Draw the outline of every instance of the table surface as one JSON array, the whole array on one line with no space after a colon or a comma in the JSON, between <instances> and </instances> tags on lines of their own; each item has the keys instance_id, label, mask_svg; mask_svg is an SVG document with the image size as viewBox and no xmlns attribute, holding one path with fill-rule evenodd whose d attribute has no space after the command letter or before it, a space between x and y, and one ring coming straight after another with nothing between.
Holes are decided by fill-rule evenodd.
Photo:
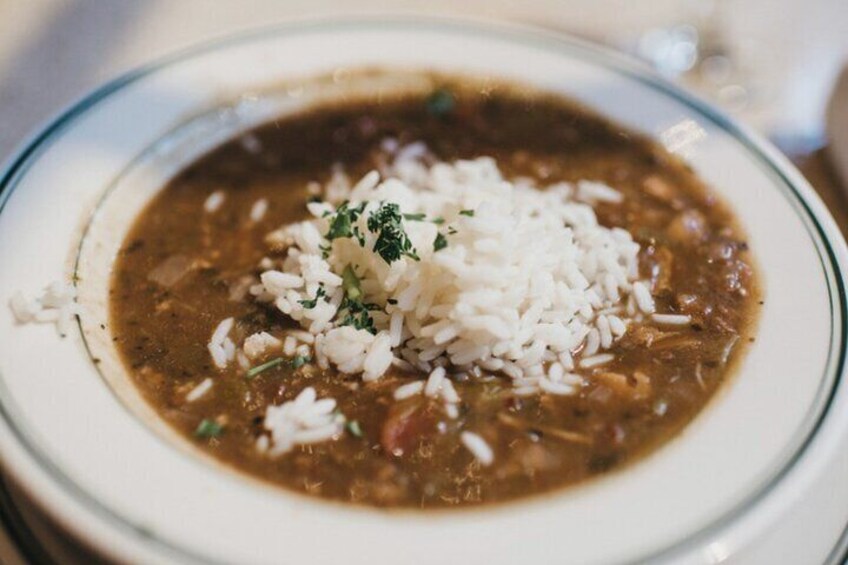
<instances>
[{"instance_id":1,"label":"table surface","mask_svg":"<svg viewBox=\"0 0 848 565\"><path fill-rule=\"evenodd\" d=\"M654 0L649 4L627 0L571 0L566 5L558 0L467 0L461 4L451 0L393 0L289 0L285 3L272 0L109 0L29 0L25 2L0 0L0 137L0 159L5 160L40 124L99 84L145 62L197 42L297 17L355 15L391 12L473 16L546 25L618 46L633 45L646 29L694 21L709 1ZM823 0L805 3L786 0L713 0L722 2L722 27L732 48L748 57L761 98L757 105L737 112L738 118L778 141L818 191L844 232L848 236L848 201L823 151L809 142L821 139L825 104L838 71L848 58L848 0ZM25 564L5 528L0 527L0 564L11 565ZM617 13L613 21L607 15Z\"/></svg>"}]
</instances>

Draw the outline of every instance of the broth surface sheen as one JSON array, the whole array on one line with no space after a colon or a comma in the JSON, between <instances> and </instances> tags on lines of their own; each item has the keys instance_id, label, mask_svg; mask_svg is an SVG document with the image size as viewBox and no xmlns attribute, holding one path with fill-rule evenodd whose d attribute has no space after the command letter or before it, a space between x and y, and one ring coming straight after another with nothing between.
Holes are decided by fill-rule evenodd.
<instances>
[{"instance_id":1,"label":"broth surface sheen","mask_svg":"<svg viewBox=\"0 0 848 565\"><path fill-rule=\"evenodd\" d=\"M116 345L136 385L161 417L207 453L246 473L299 492L336 500L381 507L444 508L512 500L575 484L622 467L647 454L680 433L730 377L734 365L752 337L760 301L750 253L732 213L686 165L657 145L561 98L492 85L484 91L445 78L433 93L378 100L366 99L315 108L269 123L226 143L189 165L158 194L133 224L116 260L111 291L111 323ZM692 316L684 326L634 325L612 349L615 360L591 371L587 384L575 396L516 396L508 382L470 379L453 383L462 399L458 419L444 419L425 396L396 401L392 391L415 376L396 369L375 383L309 364L296 368L281 363L249 379L234 366L219 371L211 361L206 342L221 320L233 316L235 343L258 331L280 334L297 325L279 312L248 298L232 300L260 274L259 261L271 254L264 237L279 226L307 218L308 183L328 181L334 166L341 166L355 180L378 166L386 137L404 144L422 141L442 161L492 156L507 178L530 177L542 185L586 179L604 182L624 194L623 203L598 203L594 208L601 225L626 228L640 245L640 274L652 282L658 311ZM256 450L266 408L292 399L308 385L336 400L345 417L359 425L336 440L301 447L275 458ZM493 464L483 467L460 442L459 433L468 426L484 436L496 455ZM207 377L215 379L213 389L192 403L185 396ZM215 191L224 191L225 201L214 214L204 213L204 204ZM261 221L251 221L253 205L266 198L269 206Z\"/></svg>"}]
</instances>

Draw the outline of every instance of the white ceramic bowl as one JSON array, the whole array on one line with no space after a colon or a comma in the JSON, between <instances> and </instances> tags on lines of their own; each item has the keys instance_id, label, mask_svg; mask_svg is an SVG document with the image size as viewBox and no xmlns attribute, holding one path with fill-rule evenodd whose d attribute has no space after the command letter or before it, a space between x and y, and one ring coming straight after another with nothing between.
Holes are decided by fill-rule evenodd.
<instances>
[{"instance_id":1,"label":"white ceramic bowl","mask_svg":"<svg viewBox=\"0 0 848 565\"><path fill-rule=\"evenodd\" d=\"M383 20L304 23L262 31L191 50L113 82L70 109L24 147L0 180L0 297L82 273L81 300L87 308L79 330L63 341L47 326L17 326L8 311L0 313L0 450L5 468L31 499L68 531L111 558L135 562L366 563L613 563L638 561L716 563L731 557L745 563L818 563L839 558L838 542L848 520L848 384L844 383L846 246L826 210L802 177L766 143L708 107L617 56L574 40L522 28L431 20ZM522 502L467 510L435 512L391 512L345 506L299 496L248 479L195 454L138 401L121 375L105 329L106 274L131 217L171 174L203 148L261 119L311 100L309 77L326 74L343 86L352 68L372 66L432 70L507 78L569 95L622 123L656 138L688 161L734 208L747 231L766 289L759 332L736 377L682 435L637 465L586 485ZM89 346L104 360L102 376L90 358Z\"/></svg>"}]
</instances>

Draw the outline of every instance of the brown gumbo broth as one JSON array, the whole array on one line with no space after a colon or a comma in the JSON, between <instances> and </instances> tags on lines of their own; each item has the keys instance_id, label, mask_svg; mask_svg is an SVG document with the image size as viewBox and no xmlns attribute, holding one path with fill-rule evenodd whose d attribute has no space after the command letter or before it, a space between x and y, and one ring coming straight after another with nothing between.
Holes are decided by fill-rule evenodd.
<instances>
[{"instance_id":1,"label":"brown gumbo broth","mask_svg":"<svg viewBox=\"0 0 848 565\"><path fill-rule=\"evenodd\" d=\"M651 142L561 99L502 88L481 91L446 82L446 90L382 101L366 100L316 108L255 129L248 140L231 140L185 168L144 210L127 236L116 262L111 293L111 322L116 344L138 388L164 419L209 454L245 472L290 489L332 499L385 507L447 507L509 500L573 484L623 466L672 438L699 412L728 377L731 366L749 340L758 300L749 252L732 215L684 164ZM640 274L651 281L658 311L691 315L691 324L676 327L634 323L612 349L615 361L587 372L587 383L575 396L516 396L508 379L455 381L462 400L458 419L446 419L437 404L422 396L396 402L392 393L400 384L422 377L395 370L374 383L307 363L296 369L282 363L248 379L235 365L221 371L212 364L206 343L221 319L235 317L233 339L239 346L246 336L262 330L280 336L295 323L245 294L246 286L258 276L261 258L271 255L264 236L281 225L306 218L307 183L327 181L333 165L340 162L353 180L375 168L383 157L379 145L389 136L403 143L422 141L443 161L491 155L507 178L532 177L545 186L557 181L599 180L623 193L622 204L600 203L594 208L601 224L626 228L640 245ZM306 386L335 399L348 421L356 421L337 440L301 447L275 458L256 450L266 408L292 399ZM458 439L463 429L473 429L494 449L495 461L483 467ZM218 189L226 192L226 201L215 214L204 214L204 201ZM210 375L215 386L198 401L186 402L185 395ZM262 197L269 201L268 213L256 224L249 219L252 206Z\"/></svg>"}]
</instances>

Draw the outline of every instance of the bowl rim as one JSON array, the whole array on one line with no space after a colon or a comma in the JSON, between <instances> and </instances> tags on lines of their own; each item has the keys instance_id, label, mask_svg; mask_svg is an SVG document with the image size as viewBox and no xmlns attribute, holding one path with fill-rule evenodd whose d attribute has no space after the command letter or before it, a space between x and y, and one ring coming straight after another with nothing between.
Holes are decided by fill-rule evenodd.
<instances>
[{"instance_id":1,"label":"bowl rim","mask_svg":"<svg viewBox=\"0 0 848 565\"><path fill-rule=\"evenodd\" d=\"M357 30L369 26L391 26L395 29L457 30L532 44L562 45L592 64L604 67L650 88L680 103L711 122L745 147L756 160L785 184L804 218L820 240L825 253L819 258L831 268L836 294L830 296L831 308L838 303L842 336L848 335L848 301L844 287L848 250L837 226L817 194L789 160L760 135L740 124L698 97L672 84L644 65L617 51L573 36L534 25L513 23L481 18L396 15L370 16L301 19L261 27L214 39L183 49L119 76L76 101L47 121L15 150L0 171L0 214L19 181L37 160L64 132L103 101L135 82L169 66L194 57L271 36L304 34L337 30ZM77 536L107 555L126 558L128 554L117 551L116 544L86 534L85 524L70 518L75 512L49 504L47 496L38 489L39 482L51 482L26 472L28 467L48 472L53 483L88 510L121 528L108 528L112 533L125 532L143 545L151 544L183 559L205 562L208 558L143 530L106 506L68 477L18 430L13 416L0 398L0 425L10 431L26 457L4 458L3 467L32 500ZM667 547L638 559L655 560L679 555L733 524L761 501L796 468L827 419L838 393L843 391L847 343L842 339L833 363L834 378L819 414L803 441L780 470L738 503L692 535L671 542Z\"/></svg>"}]
</instances>

